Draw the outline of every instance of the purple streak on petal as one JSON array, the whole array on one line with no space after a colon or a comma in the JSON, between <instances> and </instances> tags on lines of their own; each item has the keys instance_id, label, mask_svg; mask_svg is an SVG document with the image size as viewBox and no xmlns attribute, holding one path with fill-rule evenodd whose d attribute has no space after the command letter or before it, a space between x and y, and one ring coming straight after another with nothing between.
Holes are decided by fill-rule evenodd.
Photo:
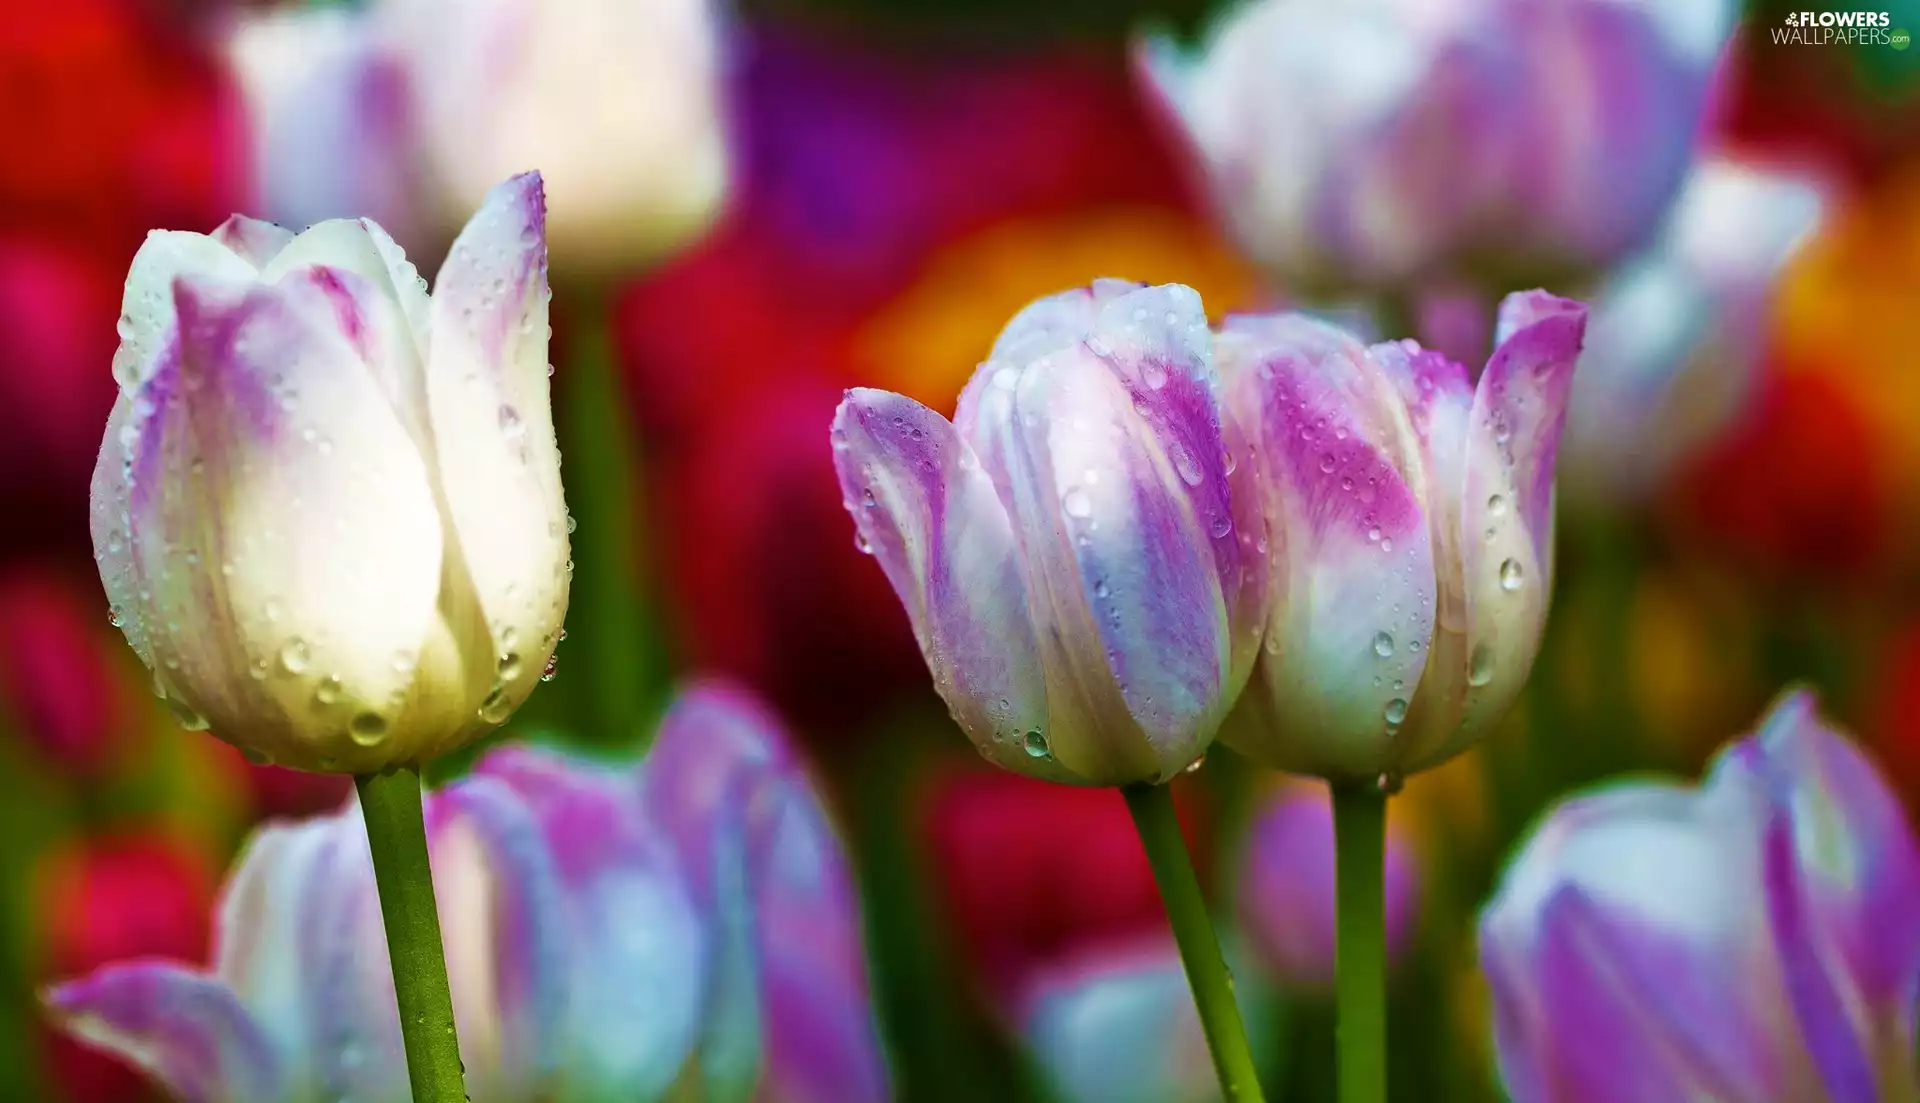
<instances>
[{"instance_id":1,"label":"purple streak on petal","mask_svg":"<svg viewBox=\"0 0 1920 1103\"><path fill-rule=\"evenodd\" d=\"M1498 315L1496 348L1477 386L1471 432L1492 437L1493 453L1509 472L1519 517L1533 538L1538 564L1551 563L1553 481L1558 444L1565 421L1567 398L1584 336L1587 312L1585 304L1536 291L1509 295L1503 302ZM1475 449L1468 462L1478 460L1479 450Z\"/></svg>"},{"instance_id":2,"label":"purple streak on petal","mask_svg":"<svg viewBox=\"0 0 1920 1103\"><path fill-rule=\"evenodd\" d=\"M1880 1098L1871 1059L1842 995L1822 958L1825 934L1815 928L1798 865L1791 814L1777 807L1765 827L1764 846L1765 908L1772 926L1787 990L1805 1042L1827 1094L1834 1103L1877 1103ZM1908 925L1911 916L1892 917L1895 924Z\"/></svg>"},{"instance_id":3,"label":"purple streak on petal","mask_svg":"<svg viewBox=\"0 0 1920 1103\"><path fill-rule=\"evenodd\" d=\"M465 228L435 279L433 298L437 308L435 327L465 324L467 335L479 345L480 354L478 366L500 378L511 368L508 350L518 343L522 313L520 306L547 281L546 204L542 179L538 171L523 172L496 186L484 202L479 216ZM460 306L464 312L456 322L450 306Z\"/></svg>"},{"instance_id":4,"label":"purple streak on petal","mask_svg":"<svg viewBox=\"0 0 1920 1103\"><path fill-rule=\"evenodd\" d=\"M1416 341L1404 340L1372 346L1366 354L1388 374L1402 398L1415 436L1419 439L1426 470L1426 485L1423 495L1431 508L1457 516L1460 510L1467 458L1466 433L1474 397L1474 386L1467 368L1436 351L1422 348Z\"/></svg>"},{"instance_id":5,"label":"purple streak on petal","mask_svg":"<svg viewBox=\"0 0 1920 1103\"><path fill-rule=\"evenodd\" d=\"M486 1010L497 1015L503 1090L537 1093L556 1081L565 1047L563 1033L568 997L568 918L555 860L538 822L505 780L476 773L427 798L427 826L430 839L438 838L462 818L477 834L491 869L490 920L486 925L494 942L486 951L492 959L491 993L498 1006Z\"/></svg>"},{"instance_id":6,"label":"purple streak on petal","mask_svg":"<svg viewBox=\"0 0 1920 1103\"><path fill-rule=\"evenodd\" d=\"M289 243L293 240L294 234L280 225L235 214L214 231L212 237L258 268L262 268Z\"/></svg>"},{"instance_id":7,"label":"purple streak on petal","mask_svg":"<svg viewBox=\"0 0 1920 1103\"><path fill-rule=\"evenodd\" d=\"M264 1032L231 991L220 982L183 966L164 962L125 962L106 966L87 977L58 986L45 995L47 1007L65 1029L82 1040L130 1061L188 1103L240 1103L289 1097L296 1087L283 1079L281 1061Z\"/></svg>"},{"instance_id":8,"label":"purple streak on petal","mask_svg":"<svg viewBox=\"0 0 1920 1103\"><path fill-rule=\"evenodd\" d=\"M798 769L779 734L779 721L750 693L723 681L704 681L681 692L664 718L637 780L642 808L670 839L686 865L688 879L703 907L712 904L714 853L711 828L741 775L786 774Z\"/></svg>"},{"instance_id":9,"label":"purple streak on petal","mask_svg":"<svg viewBox=\"0 0 1920 1103\"><path fill-rule=\"evenodd\" d=\"M1531 972L1520 958L1520 949L1499 938L1493 925L1483 920L1478 931L1478 963L1488 985L1492 1008L1495 1049L1500 1080L1515 1103L1534 1103L1551 1099L1548 1090L1552 1073L1552 1035L1540 1016L1536 988Z\"/></svg>"}]
</instances>

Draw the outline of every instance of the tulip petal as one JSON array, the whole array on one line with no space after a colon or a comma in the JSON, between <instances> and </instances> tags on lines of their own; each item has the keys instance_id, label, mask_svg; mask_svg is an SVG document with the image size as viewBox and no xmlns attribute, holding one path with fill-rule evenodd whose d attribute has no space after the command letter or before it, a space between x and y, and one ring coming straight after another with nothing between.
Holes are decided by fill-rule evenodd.
<instances>
[{"instance_id":1,"label":"tulip petal","mask_svg":"<svg viewBox=\"0 0 1920 1103\"><path fill-rule=\"evenodd\" d=\"M335 829L318 859L311 888L295 927L294 938L303 962L302 992L306 1002L306 1051L312 1058L311 1080L325 1093L324 1098L366 1100L370 1103L404 1103L408 1098L408 1079L388 946L364 823L356 807L335 819Z\"/></svg>"},{"instance_id":2,"label":"tulip petal","mask_svg":"<svg viewBox=\"0 0 1920 1103\"><path fill-rule=\"evenodd\" d=\"M428 830L434 845L434 872L461 1047L470 1090L481 1097L542 1098L559 1079L568 996L569 922L554 861L538 823L508 784L482 774L470 776L446 788L429 808Z\"/></svg>"},{"instance_id":3,"label":"tulip petal","mask_svg":"<svg viewBox=\"0 0 1920 1103\"><path fill-rule=\"evenodd\" d=\"M567 940L573 951L568 975L567 1045L557 1059L566 1079L558 1099L587 1101L610 1098L656 1098L675 1082L695 1045L701 1020L701 997L710 950L693 902L665 843L654 834L619 779L589 774L527 749L507 748L487 756L477 771L510 787L541 825L570 910Z\"/></svg>"},{"instance_id":4,"label":"tulip petal","mask_svg":"<svg viewBox=\"0 0 1920 1103\"><path fill-rule=\"evenodd\" d=\"M1135 409L1140 400L1091 339L1032 366L1020 379L1014 401L1011 505L1023 547L1029 593L1046 596L1049 631L1041 641L1047 671L1051 751L1068 769L1099 784L1168 777L1200 755L1212 736L1231 671L1227 614L1213 545L1231 543L1231 520L1224 508L1209 515L1192 493L1207 471L1167 424L1157 424ZM1220 450L1208 444L1205 457L1223 499ZM1166 387L1181 368L1166 365Z\"/></svg>"},{"instance_id":5,"label":"tulip petal","mask_svg":"<svg viewBox=\"0 0 1920 1103\"><path fill-rule=\"evenodd\" d=\"M1586 310L1580 303L1537 292L1509 295L1500 310L1495 351L1477 386L1466 434L1464 483L1456 526L1460 574L1447 573L1441 611L1464 610L1464 623L1444 620L1447 636L1435 653L1444 674L1464 691L1433 695L1448 711L1428 717L1414 768L1423 768L1452 756L1511 706L1532 667L1547 612L1552 577L1554 466L1573 374L1584 333Z\"/></svg>"},{"instance_id":6,"label":"tulip petal","mask_svg":"<svg viewBox=\"0 0 1920 1103\"><path fill-rule=\"evenodd\" d=\"M216 974L256 1017L278 1051L289 1056L288 1077L301 1081L313 1072L302 1063L312 1056L311 1018L307 1006L309 954L298 938L299 926L288 918L309 915L319 894L326 892L334 839L342 833L342 814L295 824L266 826L252 837L223 891L217 912L215 946ZM345 814L358 815L357 806Z\"/></svg>"},{"instance_id":7,"label":"tulip petal","mask_svg":"<svg viewBox=\"0 0 1920 1103\"><path fill-rule=\"evenodd\" d=\"M158 962L137 962L107 966L86 978L56 987L47 996L47 1004L68 1031L87 1043L119 1056L138 1066L186 1103L239 1103L288 1097L293 1087L283 1078L279 1058L257 1021L228 988L216 980L176 965Z\"/></svg>"},{"instance_id":8,"label":"tulip petal","mask_svg":"<svg viewBox=\"0 0 1920 1103\"><path fill-rule=\"evenodd\" d=\"M834 461L863 546L871 548L908 613L936 685L957 722L987 758L1013 770L1064 781L1074 776L1054 761L1029 756L1026 733L1044 731L1050 719L1048 693L1028 605L1029 598L1010 519L980 461L950 423L922 405L895 393L861 388L849 391L833 420Z\"/></svg>"},{"instance_id":9,"label":"tulip petal","mask_svg":"<svg viewBox=\"0 0 1920 1103\"><path fill-rule=\"evenodd\" d=\"M117 396L110 413L89 490L89 526L95 557L109 604L109 620L121 629L133 650L151 670L156 664L140 612L142 586L132 526L129 478L132 464L127 443L137 441L134 402L123 392Z\"/></svg>"},{"instance_id":10,"label":"tulip petal","mask_svg":"<svg viewBox=\"0 0 1920 1103\"><path fill-rule=\"evenodd\" d=\"M175 280L189 274L212 280L249 281L257 275L253 265L215 238L188 232L151 230L133 259L128 272L119 327L121 341L113 359L112 374L123 390L130 393L160 368L178 329L174 292Z\"/></svg>"},{"instance_id":11,"label":"tulip petal","mask_svg":"<svg viewBox=\"0 0 1920 1103\"><path fill-rule=\"evenodd\" d=\"M262 269L295 238L293 233L274 223L235 214L214 231L212 238L258 269Z\"/></svg>"},{"instance_id":12,"label":"tulip petal","mask_svg":"<svg viewBox=\"0 0 1920 1103\"><path fill-rule=\"evenodd\" d=\"M1435 613L1435 550L1426 510L1417 491L1427 478L1420 448L1392 377L1370 360L1366 349L1341 330L1300 315L1232 320L1218 347L1235 396L1230 404L1251 422L1247 431L1262 444L1256 463L1270 509L1273 586L1265 646L1255 677L1266 679L1266 692L1243 696L1248 712L1221 733L1232 746L1272 737L1284 724L1278 717L1260 721L1250 712L1283 702L1285 740L1256 752L1262 762L1325 776L1369 779L1402 753L1397 738L1427 667ZM1355 740L1354 732L1376 732L1372 739Z\"/></svg>"},{"instance_id":13,"label":"tulip petal","mask_svg":"<svg viewBox=\"0 0 1920 1103\"><path fill-rule=\"evenodd\" d=\"M502 719L535 688L565 619L571 562L548 380L548 299L544 195L538 173L526 173L497 186L458 237L438 277L431 305L433 323L426 392L438 457L438 473L462 558L489 627L498 668L481 671L484 692L502 704L486 710Z\"/></svg>"},{"instance_id":14,"label":"tulip petal","mask_svg":"<svg viewBox=\"0 0 1920 1103\"><path fill-rule=\"evenodd\" d=\"M352 273L313 267L272 287L183 276L174 286L181 325L159 369L132 399L130 438L122 432L138 588L136 610L160 682L189 721L193 712L285 765L338 770L381 764L406 751L386 739L376 751L342 738L349 726L407 735L397 718L440 591L441 534L425 465L338 324L336 287L356 281ZM310 747L318 741L335 757L323 762Z\"/></svg>"},{"instance_id":15,"label":"tulip petal","mask_svg":"<svg viewBox=\"0 0 1920 1103\"><path fill-rule=\"evenodd\" d=\"M1145 945L1096 946L1042 971L1024 993L1021 1030L1058 1098L1076 1103L1199 1103L1220 1098L1188 983L1172 945L1154 943Z\"/></svg>"}]
</instances>

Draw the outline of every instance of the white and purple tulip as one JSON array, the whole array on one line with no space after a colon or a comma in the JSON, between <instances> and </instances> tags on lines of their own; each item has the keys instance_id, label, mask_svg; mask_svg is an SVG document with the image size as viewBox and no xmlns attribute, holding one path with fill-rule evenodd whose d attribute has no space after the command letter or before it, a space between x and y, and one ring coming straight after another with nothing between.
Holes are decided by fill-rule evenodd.
<instances>
[{"instance_id":1,"label":"white and purple tulip","mask_svg":"<svg viewBox=\"0 0 1920 1103\"><path fill-rule=\"evenodd\" d=\"M1422 281L1444 278L1507 287L1602 269L1644 242L1660 222L1685 172L1706 105L1711 73L1734 16L1727 0L1392 0L1257 0L1223 16L1196 57L1183 56L1169 41L1150 41L1142 51L1144 76L1194 148L1223 219L1246 251L1294 288L1314 293L1404 291Z\"/></svg>"},{"instance_id":2,"label":"white and purple tulip","mask_svg":"<svg viewBox=\"0 0 1920 1103\"><path fill-rule=\"evenodd\" d=\"M455 243L432 294L392 240L369 220L323 222L299 235L236 215L212 235L152 232L130 268L113 370L120 387L93 476L90 528L111 613L186 727L212 729L256 758L299 769L363 773L435 757L504 722L537 684L566 614L571 558L549 396L545 204L539 175L530 173L497 186Z\"/></svg>"},{"instance_id":3,"label":"white and purple tulip","mask_svg":"<svg viewBox=\"0 0 1920 1103\"><path fill-rule=\"evenodd\" d=\"M1262 765L1339 780L1389 780L1435 765L1467 748L1505 714L1531 670L1547 611L1552 568L1555 456L1586 319L1583 305L1538 291L1509 295L1498 314L1496 349L1475 385L1465 367L1408 340L1368 346L1341 328L1299 313L1229 318L1215 342L1232 420L1247 436L1240 465L1254 482L1266 519L1258 547L1269 575L1263 642L1251 682L1220 738Z\"/></svg>"},{"instance_id":4,"label":"white and purple tulip","mask_svg":"<svg viewBox=\"0 0 1920 1103\"><path fill-rule=\"evenodd\" d=\"M1006 768L1050 780L1093 786L1167 780L1200 757L1245 681L1257 644L1263 574L1254 547L1260 517L1226 446L1211 335L1199 297L1188 287L1105 280L1032 303L1011 321L962 394L953 422L901 394L865 389L850 390L833 423L834 462L863 547L871 548L905 606L936 685L956 720L985 757Z\"/></svg>"},{"instance_id":5,"label":"white and purple tulip","mask_svg":"<svg viewBox=\"0 0 1920 1103\"><path fill-rule=\"evenodd\" d=\"M426 797L427 828L467 1085L475 1103L571 1103L659 1099L702 1083L706 1098L861 1103L887 1098L886 1074L869 1004L856 898L838 841L775 723L742 695L715 686L690 692L674 710L655 753L636 770L616 773L519 747L492 751L470 775ZM187 1103L351 1098L376 1103L408 1099L408 1083L381 919L361 815L354 805L309 823L267 826L252 841L225 891L216 926L217 963L211 972L162 960L117 963L49 992L48 1007L72 1034L130 1060Z\"/></svg>"},{"instance_id":6,"label":"white and purple tulip","mask_svg":"<svg viewBox=\"0 0 1920 1103\"><path fill-rule=\"evenodd\" d=\"M1768 311L1779 271L1820 222L1826 185L1809 176L1786 174L1722 158L1708 158L1695 167L1655 245L1611 272L1595 293L1587 344L1574 385L1564 445L1562 483L1571 499L1632 503L1655 491L1665 477L1734 419L1750 392L1768 341Z\"/></svg>"},{"instance_id":7,"label":"white and purple tulip","mask_svg":"<svg viewBox=\"0 0 1920 1103\"><path fill-rule=\"evenodd\" d=\"M1779 1103L1817 1099L1859 1103L1920 1098L1913 1043L1920 972L1920 848L1899 804L1863 753L1819 720L1810 694L1795 692L1774 708L1755 735L1723 751L1698 789L1655 781L1615 785L1562 803L1526 843L1480 920L1481 963L1491 984L1501 1072L1516 1103L1721 1100L1727 1103Z\"/></svg>"}]
</instances>

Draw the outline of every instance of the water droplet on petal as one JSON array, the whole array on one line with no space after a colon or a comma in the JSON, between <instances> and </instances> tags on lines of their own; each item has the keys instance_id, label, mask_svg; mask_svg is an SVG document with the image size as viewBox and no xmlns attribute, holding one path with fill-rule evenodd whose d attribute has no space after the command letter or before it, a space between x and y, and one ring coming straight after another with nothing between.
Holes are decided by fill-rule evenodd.
<instances>
[{"instance_id":1,"label":"water droplet on petal","mask_svg":"<svg viewBox=\"0 0 1920 1103\"><path fill-rule=\"evenodd\" d=\"M167 706L183 730L190 731L207 731L210 727L210 721L192 707L176 697L170 695L165 698Z\"/></svg>"},{"instance_id":2,"label":"water droplet on petal","mask_svg":"<svg viewBox=\"0 0 1920 1103\"><path fill-rule=\"evenodd\" d=\"M1520 589L1524 580L1522 567L1516 559L1508 558L1501 563L1498 576L1501 588L1508 592L1514 592Z\"/></svg>"},{"instance_id":3,"label":"water droplet on petal","mask_svg":"<svg viewBox=\"0 0 1920 1103\"><path fill-rule=\"evenodd\" d=\"M1085 518L1091 515L1093 506L1091 498L1084 489L1076 486L1065 491L1062 501L1063 508L1068 515L1077 518Z\"/></svg>"},{"instance_id":4,"label":"water droplet on petal","mask_svg":"<svg viewBox=\"0 0 1920 1103\"><path fill-rule=\"evenodd\" d=\"M1468 674L1468 684L1477 687L1487 685L1492 679L1494 671L1494 658L1491 646L1484 640L1475 645L1470 656Z\"/></svg>"},{"instance_id":5,"label":"water droplet on petal","mask_svg":"<svg viewBox=\"0 0 1920 1103\"><path fill-rule=\"evenodd\" d=\"M1335 458L1331 452L1323 454L1319 464L1320 470L1324 473L1332 473L1335 469L1337 465Z\"/></svg>"},{"instance_id":6,"label":"water droplet on petal","mask_svg":"<svg viewBox=\"0 0 1920 1103\"><path fill-rule=\"evenodd\" d=\"M512 651L507 651L500 656L497 666L498 676L505 681L510 681L518 677L522 668L519 653Z\"/></svg>"},{"instance_id":7,"label":"water droplet on petal","mask_svg":"<svg viewBox=\"0 0 1920 1103\"><path fill-rule=\"evenodd\" d=\"M1214 520L1210 530L1213 537L1217 539L1226 537L1232 532L1232 523L1231 518L1223 514Z\"/></svg>"},{"instance_id":8,"label":"water droplet on petal","mask_svg":"<svg viewBox=\"0 0 1920 1103\"><path fill-rule=\"evenodd\" d=\"M330 706L339 700L342 687L341 680L336 676L330 675L321 679L315 690L314 699L317 706L322 707Z\"/></svg>"},{"instance_id":9,"label":"water droplet on petal","mask_svg":"<svg viewBox=\"0 0 1920 1103\"><path fill-rule=\"evenodd\" d=\"M1039 728L1029 730L1025 735L1023 742L1024 748L1028 756L1037 759L1043 759L1049 757L1050 751L1045 735Z\"/></svg>"},{"instance_id":10,"label":"water droplet on petal","mask_svg":"<svg viewBox=\"0 0 1920 1103\"><path fill-rule=\"evenodd\" d=\"M376 712L362 712L354 716L349 723L349 736L357 744L363 747L373 747L384 741L390 729L387 720Z\"/></svg>"},{"instance_id":11,"label":"water droplet on petal","mask_svg":"<svg viewBox=\"0 0 1920 1103\"><path fill-rule=\"evenodd\" d=\"M513 406L504 404L498 408L498 425L504 439L511 443L517 442L524 436L526 427L524 421L517 410Z\"/></svg>"},{"instance_id":12,"label":"water droplet on petal","mask_svg":"<svg viewBox=\"0 0 1920 1103\"><path fill-rule=\"evenodd\" d=\"M308 645L297 636L286 641L279 653L280 666L286 674L299 675L307 669L310 659Z\"/></svg>"},{"instance_id":13,"label":"water droplet on petal","mask_svg":"<svg viewBox=\"0 0 1920 1103\"><path fill-rule=\"evenodd\" d=\"M1405 720L1408 709L1408 702L1403 698L1396 697L1387 702L1383 714L1387 724L1398 725Z\"/></svg>"},{"instance_id":14,"label":"water droplet on petal","mask_svg":"<svg viewBox=\"0 0 1920 1103\"><path fill-rule=\"evenodd\" d=\"M1403 783L1403 778L1398 772L1388 771L1378 775L1375 782L1376 790L1385 795L1390 796L1396 794L1401 790Z\"/></svg>"},{"instance_id":15,"label":"water droplet on petal","mask_svg":"<svg viewBox=\"0 0 1920 1103\"><path fill-rule=\"evenodd\" d=\"M1188 774L1193 774L1199 771L1203 766L1207 757L1203 754L1184 768L1183 773Z\"/></svg>"},{"instance_id":16,"label":"water droplet on petal","mask_svg":"<svg viewBox=\"0 0 1920 1103\"><path fill-rule=\"evenodd\" d=\"M1381 630L1373 638L1372 649L1376 656L1383 659L1391 657L1395 652L1395 643L1391 634Z\"/></svg>"},{"instance_id":17,"label":"water droplet on petal","mask_svg":"<svg viewBox=\"0 0 1920 1103\"><path fill-rule=\"evenodd\" d=\"M1506 499L1501 494L1495 494L1489 497L1487 504L1488 513L1492 516L1499 517L1505 513L1507 504Z\"/></svg>"},{"instance_id":18,"label":"water droplet on petal","mask_svg":"<svg viewBox=\"0 0 1920 1103\"><path fill-rule=\"evenodd\" d=\"M478 709L478 716L483 722L497 725L505 722L511 714L511 705L504 685L496 685L489 694Z\"/></svg>"}]
</instances>

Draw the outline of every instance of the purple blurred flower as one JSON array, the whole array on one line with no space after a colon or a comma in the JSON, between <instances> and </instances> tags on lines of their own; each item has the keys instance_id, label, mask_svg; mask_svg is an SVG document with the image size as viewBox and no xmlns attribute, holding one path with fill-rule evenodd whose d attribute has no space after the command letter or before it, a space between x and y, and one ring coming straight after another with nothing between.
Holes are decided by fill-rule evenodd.
<instances>
[{"instance_id":1,"label":"purple blurred flower","mask_svg":"<svg viewBox=\"0 0 1920 1103\"><path fill-rule=\"evenodd\" d=\"M716 966L709 978L707 1022L701 1048L701 1071L712 1099L757 1098L793 1103L862 1103L888 1098L887 1071L870 1007L857 890L827 814L777 720L747 693L718 682L687 690L666 717L638 778L640 800L679 852L691 892L716 938Z\"/></svg>"},{"instance_id":2,"label":"purple blurred flower","mask_svg":"<svg viewBox=\"0 0 1920 1103\"><path fill-rule=\"evenodd\" d=\"M1526 844L1480 921L1481 961L1491 983L1502 1075L1517 1102L1715 1099L1751 1103L1824 1098L1850 1103L1914 1098L1920 1091L1914 1064L1915 999L1920 985L1920 851L1900 806L1858 748L1819 721L1810 694L1794 693L1775 706L1757 734L1725 750L1698 789L1656 782L1621 785L1564 802Z\"/></svg>"},{"instance_id":3,"label":"purple blurred flower","mask_svg":"<svg viewBox=\"0 0 1920 1103\"><path fill-rule=\"evenodd\" d=\"M1572 495L1622 499L1645 495L1735 416L1749 393L1767 341L1769 307L1777 273L1820 220L1824 188L1813 179L1777 173L1723 159L1709 159L1696 166L1655 246L1613 272L1595 294L1587 344L1574 383L1564 444L1563 481Z\"/></svg>"},{"instance_id":4,"label":"purple blurred flower","mask_svg":"<svg viewBox=\"0 0 1920 1103\"><path fill-rule=\"evenodd\" d=\"M1021 1032L1058 1098L1070 1103L1208 1103L1221 1098L1219 1088L1186 976L1173 941L1163 936L1113 943L1094 943L1037 972L1026 985L1019 1014ZM1257 1010L1241 997L1243 1016ZM1249 1021L1252 1036L1259 1037L1257 1017Z\"/></svg>"},{"instance_id":5,"label":"purple blurred flower","mask_svg":"<svg viewBox=\"0 0 1920 1103\"><path fill-rule=\"evenodd\" d=\"M692 692L673 712L656 755L634 773L601 772L550 754L510 747L489 754L472 774L427 797L428 832L468 1089L478 1103L660 1098L700 1075L716 1097L860 1102L887 1094L868 1004L855 901L837 841L771 720L726 690ZM408 1086L375 887L360 812L351 804L333 817L268 827L256 835L223 895L212 972L160 960L117 963L48 993L50 1007L72 1033L138 1063L173 1092L195 1103L319 1097L404 1101Z\"/></svg>"},{"instance_id":6,"label":"purple blurred flower","mask_svg":"<svg viewBox=\"0 0 1920 1103\"><path fill-rule=\"evenodd\" d=\"M1680 184L1704 112L1713 66L1734 15L1727 0L1497 0L1444 4L1410 0L1266 0L1241 6L1223 19L1197 56L1184 57L1167 41L1146 43L1143 72L1193 143L1226 221L1249 253L1302 290L1394 290L1436 277L1474 273L1504 286L1603 267L1648 239Z\"/></svg>"},{"instance_id":7,"label":"purple blurred flower","mask_svg":"<svg viewBox=\"0 0 1920 1103\"><path fill-rule=\"evenodd\" d=\"M1507 296L1498 316L1495 350L1476 386L1465 367L1408 340L1368 346L1338 327L1298 314L1229 318L1216 342L1230 416L1252 438L1242 465L1258 483L1266 516L1259 550L1269 554L1271 606L1254 678L1220 738L1256 761L1293 772L1366 781L1426 769L1465 749L1503 716L1530 672L1546 616L1552 568L1555 457L1586 318L1584 305L1537 291Z\"/></svg>"},{"instance_id":8,"label":"purple blurred flower","mask_svg":"<svg viewBox=\"0 0 1920 1103\"><path fill-rule=\"evenodd\" d=\"M1256 816L1246 840L1236 901L1241 928L1262 964L1291 985L1330 987L1334 978L1336 915L1333 823L1328 789L1319 784L1289 784ZM1386 936L1390 957L1404 952L1413 933L1419 874L1398 820L1390 820L1385 859Z\"/></svg>"},{"instance_id":9,"label":"purple blurred flower","mask_svg":"<svg viewBox=\"0 0 1920 1103\"><path fill-rule=\"evenodd\" d=\"M941 695L982 754L1003 767L1051 780L1099 786L1168 779L1202 755L1252 665L1261 591L1252 548L1258 525L1255 499L1229 489L1238 483L1223 434L1211 334L1198 296L1187 286L1104 281L1038 300L1014 317L961 395L953 423L898 393L850 390L832 426L836 466L861 545L872 549L906 608Z\"/></svg>"}]
</instances>

